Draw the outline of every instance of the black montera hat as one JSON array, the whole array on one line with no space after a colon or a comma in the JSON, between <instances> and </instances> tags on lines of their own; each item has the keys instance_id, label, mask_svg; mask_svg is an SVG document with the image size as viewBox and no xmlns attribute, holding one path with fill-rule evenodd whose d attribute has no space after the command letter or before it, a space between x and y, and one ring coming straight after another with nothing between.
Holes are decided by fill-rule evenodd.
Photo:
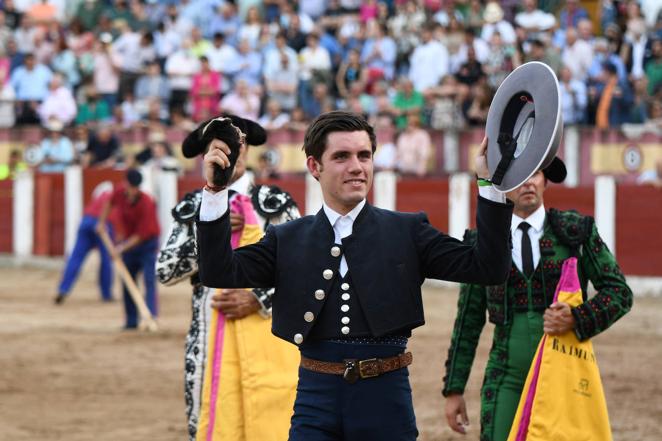
<instances>
[{"instance_id":1,"label":"black montera hat","mask_svg":"<svg viewBox=\"0 0 662 441\"><path fill-rule=\"evenodd\" d=\"M560 183L564 181L567 175L567 171L566 167L564 163L559 157L555 156L550 164L546 168L542 169L544 176L550 181L556 183Z\"/></svg>"},{"instance_id":2,"label":"black montera hat","mask_svg":"<svg viewBox=\"0 0 662 441\"><path fill-rule=\"evenodd\" d=\"M182 145L182 152L185 157L190 158L203 154L213 139L220 139L228 145L231 151L229 156L230 166L224 169L217 166L214 173L214 185L221 186L226 186L229 182L234 170L235 165L238 159L243 137L247 145L256 145L263 144L266 140L266 131L258 123L233 115L228 115L211 119L204 122L186 137Z\"/></svg>"},{"instance_id":3,"label":"black montera hat","mask_svg":"<svg viewBox=\"0 0 662 441\"><path fill-rule=\"evenodd\" d=\"M566 171L565 166L561 160L555 156L561 140L563 124L561 114L559 85L556 76L550 67L540 62L529 62L514 70L499 87L489 109L486 127L488 142L487 156L491 180L496 189L506 192L517 188L537 171L541 169L551 182L561 182L565 179Z\"/></svg>"},{"instance_id":4,"label":"black montera hat","mask_svg":"<svg viewBox=\"0 0 662 441\"><path fill-rule=\"evenodd\" d=\"M207 120L200 124L198 128L189 134L184 141L182 145L182 152L184 157L188 158L192 158L205 153L208 143L203 141L208 138L208 135L221 134L214 132L224 126L209 125L214 121L217 121L223 118L229 118L232 124L241 130L246 137L246 144L256 146L265 144L267 136L265 129L259 124L251 120L242 118L235 115L223 115L216 118ZM213 135L211 139L215 138L226 140ZM210 127L213 130L209 131Z\"/></svg>"}]
</instances>

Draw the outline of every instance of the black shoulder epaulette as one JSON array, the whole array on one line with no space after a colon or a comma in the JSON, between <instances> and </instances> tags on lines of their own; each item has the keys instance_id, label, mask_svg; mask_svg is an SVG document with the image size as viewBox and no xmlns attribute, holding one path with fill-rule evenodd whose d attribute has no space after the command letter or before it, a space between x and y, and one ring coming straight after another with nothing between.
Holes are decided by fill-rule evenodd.
<instances>
[{"instance_id":1,"label":"black shoulder epaulette","mask_svg":"<svg viewBox=\"0 0 662 441\"><path fill-rule=\"evenodd\" d=\"M186 194L178 204L172 209L171 213L174 219L179 222L184 223L192 222L194 219L200 207L202 197L201 190L197 190Z\"/></svg>"},{"instance_id":2,"label":"black shoulder epaulette","mask_svg":"<svg viewBox=\"0 0 662 441\"><path fill-rule=\"evenodd\" d=\"M296 203L289 193L274 185L266 185L262 184L254 187L250 190L252 205L259 215L268 220L278 217L290 207L296 207Z\"/></svg>"},{"instance_id":3,"label":"black shoulder epaulette","mask_svg":"<svg viewBox=\"0 0 662 441\"><path fill-rule=\"evenodd\" d=\"M574 210L561 211L556 209L550 209L547 213L550 225L554 233L562 243L573 249L577 250L587 239L591 233L594 222L593 217L582 215Z\"/></svg>"}]
</instances>

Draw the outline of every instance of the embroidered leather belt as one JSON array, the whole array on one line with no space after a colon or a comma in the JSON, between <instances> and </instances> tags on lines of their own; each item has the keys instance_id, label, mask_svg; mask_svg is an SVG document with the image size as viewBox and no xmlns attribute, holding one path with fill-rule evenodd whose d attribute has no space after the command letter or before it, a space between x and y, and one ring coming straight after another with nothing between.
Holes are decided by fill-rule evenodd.
<instances>
[{"instance_id":1,"label":"embroidered leather belt","mask_svg":"<svg viewBox=\"0 0 662 441\"><path fill-rule=\"evenodd\" d=\"M346 359L342 362L329 362L314 360L302 356L300 366L304 369L319 373L335 375L342 375L345 380L350 383L355 383L357 380L376 377L385 373L401 369L411 364L413 360L411 351L388 358L375 358L362 360L352 359Z\"/></svg>"}]
</instances>

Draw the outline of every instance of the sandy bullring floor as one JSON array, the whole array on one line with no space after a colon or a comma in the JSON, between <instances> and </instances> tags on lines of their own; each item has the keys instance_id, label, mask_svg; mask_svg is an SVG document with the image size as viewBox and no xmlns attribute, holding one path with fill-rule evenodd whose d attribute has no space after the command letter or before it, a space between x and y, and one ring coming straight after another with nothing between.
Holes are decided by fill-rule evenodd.
<instances>
[{"instance_id":1,"label":"sandy bullring floor","mask_svg":"<svg viewBox=\"0 0 662 441\"><path fill-rule=\"evenodd\" d=\"M186 440L183 392L183 346L190 313L188 287L184 284L170 288L160 287L161 303L160 332L151 334L122 332L122 302L103 304L98 300L93 262L89 262L85 273L64 306L56 307L52 303L59 272L53 269L0 268L0 440L134 441L155 440ZM633 311L608 332L594 340L605 387L615 441L657 441L662 439L662 343L662 298L638 298ZM440 394L443 370L456 303L457 290L426 288L425 295L427 325L417 330L409 343L415 359L411 372L415 404L421 440L478 440L478 392L491 332L489 325L483 336L477 360L467 393L471 430L467 437L454 434L446 426L443 415L443 400Z\"/></svg>"}]
</instances>

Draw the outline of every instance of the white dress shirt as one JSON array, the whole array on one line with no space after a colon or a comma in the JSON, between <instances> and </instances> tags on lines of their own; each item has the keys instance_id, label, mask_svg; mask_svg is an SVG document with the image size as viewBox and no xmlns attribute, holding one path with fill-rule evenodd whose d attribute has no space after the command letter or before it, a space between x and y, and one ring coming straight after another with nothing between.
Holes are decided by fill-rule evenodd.
<instances>
[{"instance_id":1,"label":"white dress shirt","mask_svg":"<svg viewBox=\"0 0 662 441\"><path fill-rule=\"evenodd\" d=\"M588 98L586 84L582 81L580 81L572 78L568 84L562 81L559 82L559 89L561 93L561 102L563 121L564 124L577 124L583 122L585 109L588 103Z\"/></svg>"},{"instance_id":2,"label":"white dress shirt","mask_svg":"<svg viewBox=\"0 0 662 441\"><path fill-rule=\"evenodd\" d=\"M432 40L427 43L419 46L415 49L410 58L410 65L409 78L413 83L415 90L421 92L428 88L436 86L443 77L448 73L449 67L449 55L446 47L437 41Z\"/></svg>"},{"instance_id":3,"label":"white dress shirt","mask_svg":"<svg viewBox=\"0 0 662 441\"><path fill-rule=\"evenodd\" d=\"M646 35L642 35L638 40L631 39L632 49L632 68L631 72L632 76L636 78L640 78L644 76L644 64L645 50L648 40Z\"/></svg>"},{"instance_id":4,"label":"white dress shirt","mask_svg":"<svg viewBox=\"0 0 662 441\"><path fill-rule=\"evenodd\" d=\"M478 188L480 196L491 201L501 203L506 203L506 198L505 193L499 191L491 185L489 186L479 186Z\"/></svg>"},{"instance_id":5,"label":"white dress shirt","mask_svg":"<svg viewBox=\"0 0 662 441\"><path fill-rule=\"evenodd\" d=\"M335 244L341 244L342 239L352 234L353 228L353 224L366 202L364 198L346 215L342 215L336 212L323 202L323 209L331 225L332 225L335 237ZM344 277L348 270L348 264L343 253L341 260L340 267L340 274Z\"/></svg>"},{"instance_id":6,"label":"white dress shirt","mask_svg":"<svg viewBox=\"0 0 662 441\"><path fill-rule=\"evenodd\" d=\"M212 221L218 219L225 214L228 209L229 203L229 188L241 194L248 195L248 191L251 183L251 177L247 173L228 186L228 189L215 193L211 193L206 190L202 190L202 198L200 210L200 221Z\"/></svg>"},{"instance_id":7,"label":"white dress shirt","mask_svg":"<svg viewBox=\"0 0 662 441\"><path fill-rule=\"evenodd\" d=\"M219 47L213 46L207 49L206 53L211 69L217 72L219 72L225 75L232 75L241 69L240 62L240 56L237 50L232 46L228 44L223 44Z\"/></svg>"},{"instance_id":8,"label":"white dress shirt","mask_svg":"<svg viewBox=\"0 0 662 441\"><path fill-rule=\"evenodd\" d=\"M507 20L502 20L496 23L485 23L482 28L481 34L480 36L482 40L488 42L494 33L497 32L501 35L503 43L507 45L515 44L517 37L515 31L513 27Z\"/></svg>"},{"instance_id":9,"label":"white dress shirt","mask_svg":"<svg viewBox=\"0 0 662 441\"><path fill-rule=\"evenodd\" d=\"M522 264L522 254L521 250L522 230L518 228L521 222L526 222L531 226L528 230L528 234L530 238L532 250L533 264L534 271L538 264L540 259L540 250L539 241L543 233L544 223L546 215L544 205L542 205L529 216L524 219L514 214L512 216L511 228L512 242L512 260L520 271L523 271Z\"/></svg>"},{"instance_id":10,"label":"white dress shirt","mask_svg":"<svg viewBox=\"0 0 662 441\"><path fill-rule=\"evenodd\" d=\"M572 78L579 81L585 81L589 70L593 61L593 49L590 43L579 38L572 46L567 45L562 51L561 56L562 63L569 68L572 74Z\"/></svg>"},{"instance_id":11,"label":"white dress shirt","mask_svg":"<svg viewBox=\"0 0 662 441\"><path fill-rule=\"evenodd\" d=\"M536 28L545 31L553 27L556 23L556 19L554 15L545 12L539 9L530 12L524 11L518 13L515 17L515 23L520 26L528 30L530 28Z\"/></svg>"}]
</instances>

